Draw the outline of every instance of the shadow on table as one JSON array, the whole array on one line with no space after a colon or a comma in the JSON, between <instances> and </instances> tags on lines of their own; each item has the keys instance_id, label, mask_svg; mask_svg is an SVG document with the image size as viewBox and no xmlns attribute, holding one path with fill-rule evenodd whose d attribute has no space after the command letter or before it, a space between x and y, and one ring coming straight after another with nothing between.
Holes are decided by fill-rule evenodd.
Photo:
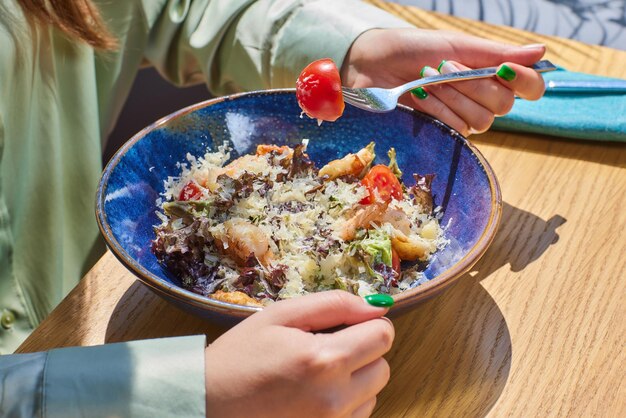
<instances>
[{"instance_id":1,"label":"shadow on table","mask_svg":"<svg viewBox=\"0 0 626 418\"><path fill-rule=\"evenodd\" d=\"M495 131L489 131L483 134L471 136L471 142L480 148L482 144L529 152L593 162L613 166L626 166L626 154L618 151L626 149L626 143L574 139L535 134L530 135L522 133Z\"/></svg>"},{"instance_id":2,"label":"shadow on table","mask_svg":"<svg viewBox=\"0 0 626 418\"><path fill-rule=\"evenodd\" d=\"M105 343L176 336L205 334L209 343L226 331L224 327L211 323L184 311L165 301L154 293L146 290L145 286L137 280L125 293L116 306L108 323L105 338Z\"/></svg>"},{"instance_id":3,"label":"shadow on table","mask_svg":"<svg viewBox=\"0 0 626 418\"><path fill-rule=\"evenodd\" d=\"M500 230L488 252L478 264L452 288L441 295L420 305L413 311L393 320L397 331L394 347L388 356L392 371L392 377L389 384L380 395L375 417L406 416L450 416L481 417L486 415L498 399L506 384L511 364L512 346L506 319L495 301L480 283L493 272L508 264L513 272L518 272L542 256L549 247L559 241L556 229L566 221L558 214L547 220L505 203Z\"/></svg>"},{"instance_id":4,"label":"shadow on table","mask_svg":"<svg viewBox=\"0 0 626 418\"><path fill-rule=\"evenodd\" d=\"M498 232L487 256L474 266L471 274L477 274L481 280L508 263L512 272L522 271L525 267L535 261L552 245L557 244L559 237L556 230L568 220L557 214L545 220L530 212L514 207L504 201L503 206L502 218Z\"/></svg>"}]
</instances>

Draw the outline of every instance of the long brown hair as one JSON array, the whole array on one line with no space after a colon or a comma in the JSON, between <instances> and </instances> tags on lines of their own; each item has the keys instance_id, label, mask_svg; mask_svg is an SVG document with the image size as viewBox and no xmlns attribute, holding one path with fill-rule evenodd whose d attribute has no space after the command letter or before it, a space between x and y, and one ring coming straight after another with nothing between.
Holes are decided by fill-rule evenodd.
<instances>
[{"instance_id":1,"label":"long brown hair","mask_svg":"<svg viewBox=\"0 0 626 418\"><path fill-rule=\"evenodd\" d=\"M106 50L114 49L117 45L117 41L106 26L96 6L89 0L17 0L27 17L40 24L51 25L59 29L70 37L84 42L97 49Z\"/></svg>"}]
</instances>

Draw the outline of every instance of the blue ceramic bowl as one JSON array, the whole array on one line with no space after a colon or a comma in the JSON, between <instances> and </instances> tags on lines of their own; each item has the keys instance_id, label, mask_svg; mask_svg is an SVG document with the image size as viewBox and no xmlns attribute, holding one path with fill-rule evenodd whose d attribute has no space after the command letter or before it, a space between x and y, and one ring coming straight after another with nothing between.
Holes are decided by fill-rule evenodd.
<instances>
[{"instance_id":1,"label":"blue ceramic bowl","mask_svg":"<svg viewBox=\"0 0 626 418\"><path fill-rule=\"evenodd\" d=\"M386 163L386 152L391 146L397 149L398 162L404 173L404 181L413 185L412 173L435 173L433 188L435 204L443 207L442 225L449 225L446 234L450 242L445 249L435 254L424 273L428 281L395 296L394 312L408 308L451 285L472 267L484 253L494 237L501 214L501 198L499 186L492 169L475 147L459 134L444 124L430 117L403 107L389 113L373 114L347 105L344 114L337 122L317 125L316 121L301 116L293 90L275 90L240 94L208 101L188 107L164 118L136 134L114 156L105 169L99 185L96 210L99 226L110 249L120 261L144 283L165 299L205 317L224 321L246 317L259 309L218 301L184 290L175 279L160 266L149 248L154 237L153 226L158 224L155 201L163 190L163 179L179 174L178 162L185 161L186 154L202 155L208 150L228 140L239 154L252 152L259 143L296 145L304 138L310 139L308 154L319 165L355 151L374 140L382 162Z\"/></svg>"}]
</instances>

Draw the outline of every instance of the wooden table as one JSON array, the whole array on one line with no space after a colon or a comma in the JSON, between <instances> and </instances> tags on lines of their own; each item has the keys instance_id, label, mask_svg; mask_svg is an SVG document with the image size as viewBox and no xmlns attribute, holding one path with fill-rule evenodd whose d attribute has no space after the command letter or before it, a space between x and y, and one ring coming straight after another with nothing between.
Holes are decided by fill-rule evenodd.
<instances>
[{"instance_id":1,"label":"wooden table","mask_svg":"<svg viewBox=\"0 0 626 418\"><path fill-rule=\"evenodd\" d=\"M472 138L493 166L501 183L505 205L500 229L494 243L476 267L453 288L395 321L398 336L388 357L392 370L392 380L379 397L375 417L468 416L520 417L541 416L626 416L626 309L626 147L622 144L582 142L535 135L489 132ZM84 345L205 332L213 339L223 331L169 305L144 287L109 253L104 256L85 278L17 351L28 352L73 345ZM477 35L518 44L547 43L547 58L572 70L626 78L626 52L564 40L374 1L376 5L398 14L422 27L461 30Z\"/></svg>"}]
</instances>

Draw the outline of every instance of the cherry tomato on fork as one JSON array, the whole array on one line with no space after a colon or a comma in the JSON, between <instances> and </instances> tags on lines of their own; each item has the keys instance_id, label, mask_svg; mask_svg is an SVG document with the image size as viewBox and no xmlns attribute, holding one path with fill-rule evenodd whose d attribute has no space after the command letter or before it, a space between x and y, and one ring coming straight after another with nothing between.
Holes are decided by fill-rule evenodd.
<instances>
[{"instance_id":1,"label":"cherry tomato on fork","mask_svg":"<svg viewBox=\"0 0 626 418\"><path fill-rule=\"evenodd\" d=\"M376 165L365 175L361 182L368 190L369 194L360 201L361 204L370 204L374 202L374 191L375 189L383 202L389 202L393 198L400 201L402 198L402 187L398 179L388 167L384 165Z\"/></svg>"},{"instance_id":2,"label":"cherry tomato on fork","mask_svg":"<svg viewBox=\"0 0 626 418\"><path fill-rule=\"evenodd\" d=\"M296 82L296 97L301 108L309 117L320 120L332 122L336 120L342 115L345 106L341 89L341 82L339 72L335 64L331 59L325 58L313 62L306 67L301 73Z\"/></svg>"},{"instance_id":3,"label":"cherry tomato on fork","mask_svg":"<svg viewBox=\"0 0 626 418\"><path fill-rule=\"evenodd\" d=\"M194 180L190 181L184 186L179 195L179 201L199 200L202 196L201 186L199 186Z\"/></svg>"}]
</instances>

